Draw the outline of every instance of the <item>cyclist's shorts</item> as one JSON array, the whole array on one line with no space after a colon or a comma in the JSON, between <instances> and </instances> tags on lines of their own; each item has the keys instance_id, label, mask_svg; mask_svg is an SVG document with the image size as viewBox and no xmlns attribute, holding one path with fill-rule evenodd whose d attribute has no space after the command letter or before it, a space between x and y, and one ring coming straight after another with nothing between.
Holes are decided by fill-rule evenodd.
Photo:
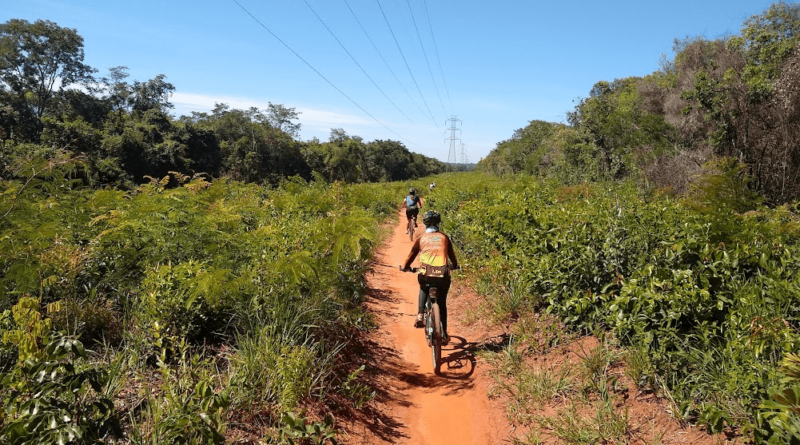
<instances>
[{"instance_id":1,"label":"cyclist's shorts","mask_svg":"<svg viewBox=\"0 0 800 445\"><path fill-rule=\"evenodd\" d=\"M406 215L408 219L410 219L418 216L419 210L418 208L410 209L407 208L406 211Z\"/></svg>"}]
</instances>

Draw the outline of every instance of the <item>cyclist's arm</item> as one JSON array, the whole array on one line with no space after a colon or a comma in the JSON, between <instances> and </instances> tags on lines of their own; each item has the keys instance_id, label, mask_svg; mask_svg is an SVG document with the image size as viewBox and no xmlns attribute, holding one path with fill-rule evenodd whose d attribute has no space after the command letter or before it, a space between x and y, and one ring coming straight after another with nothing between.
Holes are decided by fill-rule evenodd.
<instances>
[{"instance_id":1,"label":"cyclist's arm","mask_svg":"<svg viewBox=\"0 0 800 445\"><path fill-rule=\"evenodd\" d=\"M402 205L401 204L401 209L403 209L407 208L407 203L406 199L404 199Z\"/></svg>"},{"instance_id":2,"label":"cyclist's arm","mask_svg":"<svg viewBox=\"0 0 800 445\"><path fill-rule=\"evenodd\" d=\"M403 266L403 269L406 270L410 268L414 260L418 254L420 250L420 238L416 238L411 250Z\"/></svg>"}]
</instances>

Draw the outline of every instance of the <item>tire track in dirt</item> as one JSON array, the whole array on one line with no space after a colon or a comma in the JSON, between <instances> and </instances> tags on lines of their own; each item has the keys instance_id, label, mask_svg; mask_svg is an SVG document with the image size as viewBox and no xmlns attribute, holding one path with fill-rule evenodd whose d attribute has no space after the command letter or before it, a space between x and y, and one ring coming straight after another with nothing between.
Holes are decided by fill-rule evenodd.
<instances>
[{"instance_id":1,"label":"tire track in dirt","mask_svg":"<svg viewBox=\"0 0 800 445\"><path fill-rule=\"evenodd\" d=\"M405 232L405 214L399 211L399 217L392 234L378 251L372 272L366 276L370 290L366 307L375 315L379 327L370 337L379 390L375 402L380 415L375 422L359 431L351 430L349 443L368 444L413 444L417 445L466 444L483 445L500 443L499 425L508 425L498 407L493 407L487 397L488 382L476 369L480 364L473 355L477 345L460 330L457 314L450 308L450 344L444 347L442 353L445 362L440 377L434 374L430 349L426 344L422 330L413 327L419 289L415 275L399 271L398 266L406 259L412 244ZM452 289L448 304L454 299Z\"/></svg>"}]
</instances>

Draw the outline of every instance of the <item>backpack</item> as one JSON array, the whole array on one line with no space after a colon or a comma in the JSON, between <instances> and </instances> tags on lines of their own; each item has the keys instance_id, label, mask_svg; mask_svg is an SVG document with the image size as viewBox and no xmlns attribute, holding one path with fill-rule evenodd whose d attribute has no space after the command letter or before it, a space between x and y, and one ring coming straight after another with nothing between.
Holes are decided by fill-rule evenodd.
<instances>
[{"instance_id":1,"label":"backpack","mask_svg":"<svg viewBox=\"0 0 800 445\"><path fill-rule=\"evenodd\" d=\"M408 208L411 209L415 209L417 204L417 200L416 197L411 197L413 196L409 195L406 198L406 203Z\"/></svg>"}]
</instances>

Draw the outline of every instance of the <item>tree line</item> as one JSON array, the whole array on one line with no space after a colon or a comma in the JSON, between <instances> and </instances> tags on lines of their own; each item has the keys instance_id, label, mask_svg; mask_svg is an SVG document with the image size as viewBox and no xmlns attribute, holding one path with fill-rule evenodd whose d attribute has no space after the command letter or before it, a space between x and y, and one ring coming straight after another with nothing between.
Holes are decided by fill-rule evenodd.
<instances>
[{"instance_id":1,"label":"tree line","mask_svg":"<svg viewBox=\"0 0 800 445\"><path fill-rule=\"evenodd\" d=\"M170 100L175 88L162 73L147 81L129 80L128 68L124 66L111 67L106 76L97 77L98 70L85 63L83 38L76 31L46 20L29 21L13 18L0 26L0 166L5 177L14 177L18 165L34 158L52 159L65 151L80 160L82 167L76 175L93 185L129 188L147 181L146 177L162 177L172 171L210 177L227 177L248 182L275 184L288 177L297 175L307 180L315 177L329 181L364 182L402 180L424 176L446 170L442 162L411 152L400 142L389 140L363 141L361 137L348 135L343 129L333 129L327 142L317 140L303 141L299 138L299 113L292 108L270 103L265 111L255 108L240 110L219 103L209 112L192 112L190 116L173 117L170 112L174 107Z\"/></svg>"},{"instance_id":2,"label":"tree line","mask_svg":"<svg viewBox=\"0 0 800 445\"><path fill-rule=\"evenodd\" d=\"M638 177L653 186L684 192L691 186L693 177L724 164L748 176L748 187L764 196L768 203L779 204L800 198L800 46L800 4L779 2L744 21L740 34L711 40L700 37L675 40L673 60L662 56L659 70L649 75L598 82L567 116L566 124L535 120L500 143L479 165L479 169L500 173L526 172L531 174L556 177L566 182L577 182ZM736 162L711 162L720 158L732 159Z\"/></svg>"}]
</instances>

